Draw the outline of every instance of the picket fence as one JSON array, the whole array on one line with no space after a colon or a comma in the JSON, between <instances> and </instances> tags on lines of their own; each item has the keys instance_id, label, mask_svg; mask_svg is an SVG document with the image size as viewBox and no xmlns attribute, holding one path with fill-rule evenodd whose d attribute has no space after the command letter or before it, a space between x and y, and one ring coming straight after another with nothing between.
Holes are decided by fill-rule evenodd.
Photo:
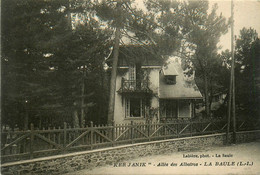
<instances>
[{"instance_id":1,"label":"picket fence","mask_svg":"<svg viewBox=\"0 0 260 175\"><path fill-rule=\"evenodd\" d=\"M125 144L138 143L142 142L166 139L209 134L225 132L227 124L225 120L204 120L200 121L184 120L179 120L177 121L173 121L154 123L150 122L142 123L134 123L133 121L129 124L115 125L107 126L109 125L95 126L91 123L89 127L81 128L71 128L65 122L63 128L35 129L32 123L30 129L26 131L6 130L2 130L1 135L1 162L9 162L53 155L63 154L73 152L108 147ZM252 130L259 129L259 122L237 121L237 130L241 131L244 130Z\"/></svg>"}]
</instances>

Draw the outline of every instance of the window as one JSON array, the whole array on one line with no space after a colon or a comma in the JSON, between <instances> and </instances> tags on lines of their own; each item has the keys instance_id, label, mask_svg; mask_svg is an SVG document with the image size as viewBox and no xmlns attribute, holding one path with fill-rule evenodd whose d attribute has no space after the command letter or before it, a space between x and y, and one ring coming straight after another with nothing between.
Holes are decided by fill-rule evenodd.
<instances>
[{"instance_id":1,"label":"window","mask_svg":"<svg viewBox=\"0 0 260 175\"><path fill-rule=\"evenodd\" d=\"M170 85L176 84L176 75L169 75L165 76L165 82L168 84L172 84Z\"/></svg>"},{"instance_id":2,"label":"window","mask_svg":"<svg viewBox=\"0 0 260 175\"><path fill-rule=\"evenodd\" d=\"M191 117L191 106L189 101L187 100L180 100L179 103L179 116L180 118Z\"/></svg>"},{"instance_id":3,"label":"window","mask_svg":"<svg viewBox=\"0 0 260 175\"><path fill-rule=\"evenodd\" d=\"M136 69L135 65L130 65L129 68L129 80L136 80L136 74L135 71L136 73Z\"/></svg>"},{"instance_id":4,"label":"window","mask_svg":"<svg viewBox=\"0 0 260 175\"><path fill-rule=\"evenodd\" d=\"M141 64L131 64L129 67L129 80L138 80L142 79L142 75Z\"/></svg>"},{"instance_id":5,"label":"window","mask_svg":"<svg viewBox=\"0 0 260 175\"><path fill-rule=\"evenodd\" d=\"M177 111L178 113L177 108L177 101L173 100L166 100L165 103L165 114L166 116L164 117L169 118L177 118L177 114L178 116Z\"/></svg>"},{"instance_id":6,"label":"window","mask_svg":"<svg viewBox=\"0 0 260 175\"><path fill-rule=\"evenodd\" d=\"M130 65L129 68L129 82L128 80L129 84L129 89L131 90L135 90L136 88L136 69L135 65Z\"/></svg>"},{"instance_id":7,"label":"window","mask_svg":"<svg viewBox=\"0 0 260 175\"><path fill-rule=\"evenodd\" d=\"M125 111L126 117L144 117L145 115L145 100L141 98L126 98L125 103L126 101L125 106Z\"/></svg>"}]
</instances>

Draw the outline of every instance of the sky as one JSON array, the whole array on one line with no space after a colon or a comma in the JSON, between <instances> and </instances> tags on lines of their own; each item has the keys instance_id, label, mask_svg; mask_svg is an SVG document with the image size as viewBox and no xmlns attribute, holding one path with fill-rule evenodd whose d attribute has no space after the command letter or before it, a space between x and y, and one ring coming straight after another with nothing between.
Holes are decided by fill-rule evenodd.
<instances>
[{"instance_id":1,"label":"sky","mask_svg":"<svg viewBox=\"0 0 260 175\"><path fill-rule=\"evenodd\" d=\"M257 32L259 37L260 33L260 1L254 0L234 0L234 33L237 37L239 35L239 31L244 27L249 28L254 28ZM220 1L210 1L210 6L211 6L215 3L217 3L219 8L218 9L218 13L222 12L222 15L228 18L231 16L231 4L230 0L222 0ZM228 33L221 37L219 45L222 45L222 50L226 50L227 49L231 50L231 32L230 28Z\"/></svg>"},{"instance_id":2,"label":"sky","mask_svg":"<svg viewBox=\"0 0 260 175\"><path fill-rule=\"evenodd\" d=\"M258 33L260 36L260 0L234 0L234 34L238 36L239 35L239 31L244 27L249 28L251 27L255 29ZM212 7L216 2L218 6L218 10L217 13L220 14L220 13L228 19L231 15L231 1L229 0L209 0L209 6ZM221 37L219 44L219 46L223 46L221 50L225 50L227 49L231 50L231 30L229 29L228 33L227 33ZM138 6L142 8L141 6L143 6L142 0L137 0Z\"/></svg>"}]
</instances>

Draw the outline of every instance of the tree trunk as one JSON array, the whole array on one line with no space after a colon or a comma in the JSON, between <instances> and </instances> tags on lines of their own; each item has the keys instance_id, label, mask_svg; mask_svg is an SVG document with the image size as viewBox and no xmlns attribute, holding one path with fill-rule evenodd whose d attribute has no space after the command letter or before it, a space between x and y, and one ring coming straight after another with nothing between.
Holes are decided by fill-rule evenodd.
<instances>
[{"instance_id":1,"label":"tree trunk","mask_svg":"<svg viewBox=\"0 0 260 175\"><path fill-rule=\"evenodd\" d=\"M211 113L211 108L213 100L213 90L212 77L210 80L210 92L208 97L209 101L209 113Z\"/></svg>"},{"instance_id":2,"label":"tree trunk","mask_svg":"<svg viewBox=\"0 0 260 175\"><path fill-rule=\"evenodd\" d=\"M84 111L85 113L84 106L84 102L85 88L85 81L86 71L84 66L83 71L83 77L82 82L81 97L82 95L81 100L81 115L80 124L81 128L83 128L85 124L85 118Z\"/></svg>"},{"instance_id":3,"label":"tree trunk","mask_svg":"<svg viewBox=\"0 0 260 175\"><path fill-rule=\"evenodd\" d=\"M75 109L73 113L73 127L75 128L79 128L79 122L78 115L78 111Z\"/></svg>"},{"instance_id":4,"label":"tree trunk","mask_svg":"<svg viewBox=\"0 0 260 175\"><path fill-rule=\"evenodd\" d=\"M115 34L115 42L114 47L113 60L111 74L110 86L109 101L108 114L108 118L107 122L108 124L112 124L114 120L114 115L115 97L116 86L117 68L118 60L119 50L120 32L120 26L121 21L120 18L118 22L117 20L117 24ZM117 3L117 10L118 14L120 12L121 4L122 3Z\"/></svg>"},{"instance_id":5,"label":"tree trunk","mask_svg":"<svg viewBox=\"0 0 260 175\"><path fill-rule=\"evenodd\" d=\"M210 115L209 101L208 88L208 78L205 72L204 74L204 89L205 103L205 109L207 117L211 116Z\"/></svg>"},{"instance_id":6,"label":"tree trunk","mask_svg":"<svg viewBox=\"0 0 260 175\"><path fill-rule=\"evenodd\" d=\"M112 124L112 123L114 119L114 113L115 97L116 85L117 67L119 51L119 45L120 35L120 31L119 27L116 28L115 37L115 41L114 50L113 61L111 73L110 88L109 102L108 117L108 124Z\"/></svg>"},{"instance_id":7,"label":"tree trunk","mask_svg":"<svg viewBox=\"0 0 260 175\"><path fill-rule=\"evenodd\" d=\"M24 130L28 130L28 125L29 121L28 123L29 119L29 114L27 108L26 111L24 122Z\"/></svg>"}]
</instances>

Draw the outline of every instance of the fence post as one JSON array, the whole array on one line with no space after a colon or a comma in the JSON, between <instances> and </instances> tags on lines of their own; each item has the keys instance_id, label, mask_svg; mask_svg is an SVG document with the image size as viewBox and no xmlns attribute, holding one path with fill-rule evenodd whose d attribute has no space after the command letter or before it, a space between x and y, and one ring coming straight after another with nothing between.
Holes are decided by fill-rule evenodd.
<instances>
[{"instance_id":1,"label":"fence post","mask_svg":"<svg viewBox=\"0 0 260 175\"><path fill-rule=\"evenodd\" d=\"M166 138L166 130L167 132L166 127L167 124L165 123L161 124L163 125L164 131L163 136L164 134L164 141Z\"/></svg>"},{"instance_id":2,"label":"fence post","mask_svg":"<svg viewBox=\"0 0 260 175\"><path fill-rule=\"evenodd\" d=\"M190 134L192 137L192 128L193 130L192 124L192 120L190 120Z\"/></svg>"},{"instance_id":3,"label":"fence post","mask_svg":"<svg viewBox=\"0 0 260 175\"><path fill-rule=\"evenodd\" d=\"M112 146L116 145L115 144L115 121L113 121L112 124Z\"/></svg>"},{"instance_id":4,"label":"fence post","mask_svg":"<svg viewBox=\"0 0 260 175\"><path fill-rule=\"evenodd\" d=\"M179 123L180 123L178 119L177 124L177 138L179 138Z\"/></svg>"},{"instance_id":5,"label":"fence post","mask_svg":"<svg viewBox=\"0 0 260 175\"><path fill-rule=\"evenodd\" d=\"M51 140L51 136L49 131L48 134L48 139ZM48 127L48 131L52 130L51 129L49 125ZM53 146L49 144L49 149L53 148L51 147Z\"/></svg>"},{"instance_id":6,"label":"fence post","mask_svg":"<svg viewBox=\"0 0 260 175\"><path fill-rule=\"evenodd\" d=\"M133 128L134 130L133 126L134 122L132 120L131 123L131 127L130 125L131 129L131 143L134 143L134 139L133 141L134 138L133 133Z\"/></svg>"},{"instance_id":7,"label":"fence post","mask_svg":"<svg viewBox=\"0 0 260 175\"><path fill-rule=\"evenodd\" d=\"M94 144L93 136L94 132L93 131L93 123L91 120L90 125L90 145L92 150L93 148L93 142Z\"/></svg>"},{"instance_id":8,"label":"fence post","mask_svg":"<svg viewBox=\"0 0 260 175\"><path fill-rule=\"evenodd\" d=\"M64 135L63 140L63 152L64 154L66 150L64 149L66 149L66 145L67 139L66 141L67 137L67 124L68 123L64 122L63 137Z\"/></svg>"},{"instance_id":9,"label":"fence post","mask_svg":"<svg viewBox=\"0 0 260 175\"><path fill-rule=\"evenodd\" d=\"M33 157L33 152L34 138L34 126L31 122L30 129L30 159L34 158Z\"/></svg>"},{"instance_id":10,"label":"fence post","mask_svg":"<svg viewBox=\"0 0 260 175\"><path fill-rule=\"evenodd\" d=\"M60 146L61 142L61 134L62 133L58 132L58 143ZM61 128L60 125L58 129L60 132Z\"/></svg>"},{"instance_id":11,"label":"fence post","mask_svg":"<svg viewBox=\"0 0 260 175\"><path fill-rule=\"evenodd\" d=\"M150 131L151 123L149 119L148 120L148 129L147 127L148 132L148 136L149 142L151 140L150 135Z\"/></svg>"}]
</instances>

